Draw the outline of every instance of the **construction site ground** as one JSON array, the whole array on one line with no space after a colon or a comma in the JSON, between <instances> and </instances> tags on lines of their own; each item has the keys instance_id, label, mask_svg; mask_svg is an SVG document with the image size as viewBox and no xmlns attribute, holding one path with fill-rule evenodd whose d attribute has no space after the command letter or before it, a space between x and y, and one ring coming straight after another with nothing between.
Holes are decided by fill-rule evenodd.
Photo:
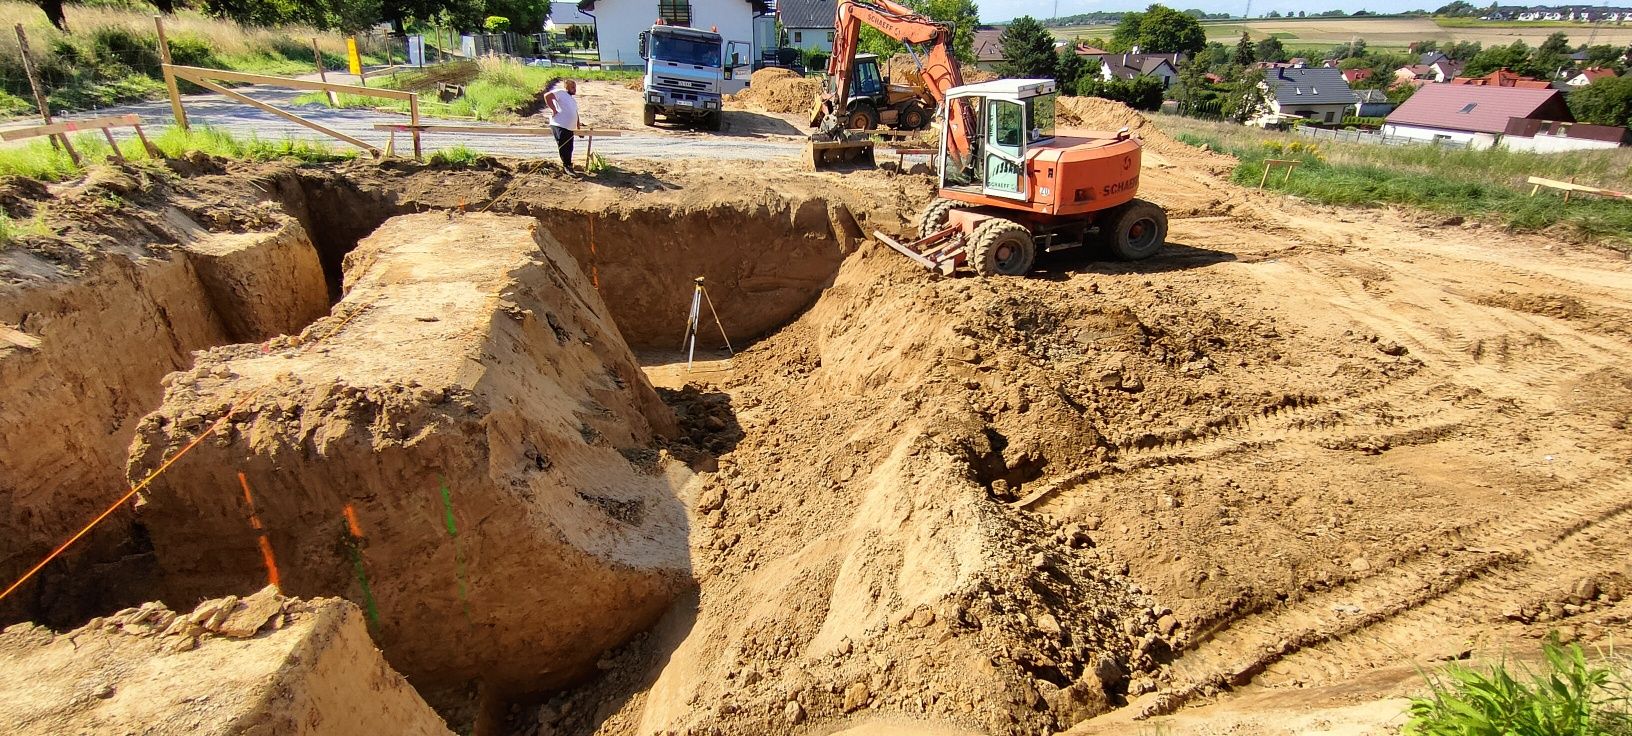
<instances>
[{"instance_id":1,"label":"construction site ground","mask_svg":"<svg viewBox=\"0 0 1632 736\"><path fill-rule=\"evenodd\" d=\"M299 167L175 161L168 176L121 169L50 190L9 181L0 201L16 218L49 199L56 238L25 239L0 252L0 384L36 388L1 396L0 535L9 580L214 421L229 428L161 476L144 508L115 515L104 527L0 610L66 630L147 599L190 611L201 597L254 594L267 580L241 508L235 474L271 499L255 507L282 556L289 595L367 600L351 576L338 507L313 517L276 497L357 503L370 538L362 556L381 605L375 644L455 730L488 733L1135 733L1394 733L1423 668L1531 651L1548 632L1594 645L1619 641L1632 621L1632 431L1632 265L1623 253L1404 210L1327 208L1229 184L1231 161L1172 141L1124 107L1096 103L1061 115L1092 130L1132 126L1147 142L1140 193L1170 213L1169 246L1147 262L1116 263L1091 250L1044 255L1031 278L938 277L867 237L910 234L933 188L926 177L799 171L793 162L636 161L578 179L521 161L454 170L395 162ZM486 255L505 275L475 277L444 314L413 307L412 287L453 295L460 255L506 227L536 227L541 257ZM296 305L260 303L216 234L269 234L279 290L315 294ZM580 652L529 690L514 658L588 634L624 643ZM504 549L535 523L540 539L595 582L579 589ZM125 281L145 307L107 335L71 317ZM460 535L435 535L442 510L427 479L424 518L392 494L439 472L452 479ZM680 341L699 274L722 325L704 307L698 361L688 371ZM183 311L156 280L182 258L211 295ZM292 221L308 234L318 262L296 268L285 252ZM474 635L391 620L421 605L437 628L466 620ZM526 614L541 590L565 612L551 620ZM103 365L130 384L92 391ZM274 320L335 306L309 326ZM83 587L117 571L125 584ZM130 356L163 346L152 366Z\"/></svg>"}]
</instances>

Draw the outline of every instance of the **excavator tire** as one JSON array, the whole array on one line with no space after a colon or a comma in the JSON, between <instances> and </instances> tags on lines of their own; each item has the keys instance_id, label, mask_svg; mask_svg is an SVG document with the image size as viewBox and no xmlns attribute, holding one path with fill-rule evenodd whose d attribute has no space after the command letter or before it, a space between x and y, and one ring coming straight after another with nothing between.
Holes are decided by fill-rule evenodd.
<instances>
[{"instance_id":1,"label":"excavator tire","mask_svg":"<svg viewBox=\"0 0 1632 736\"><path fill-rule=\"evenodd\" d=\"M899 111L896 128L900 130L920 130L927 126L929 119L929 115L923 105L917 102L909 102Z\"/></svg>"},{"instance_id":2,"label":"excavator tire","mask_svg":"<svg viewBox=\"0 0 1632 736\"><path fill-rule=\"evenodd\" d=\"M968 262L977 273L983 276L1023 276L1030 271L1035 258L1036 248L1030 231L1018 223L1001 218L991 218L977 226L971 238Z\"/></svg>"},{"instance_id":3,"label":"excavator tire","mask_svg":"<svg viewBox=\"0 0 1632 736\"><path fill-rule=\"evenodd\" d=\"M1107 216L1100 228L1101 238L1118 258L1125 260L1140 260L1154 255L1165 242L1168 229L1167 215L1161 207L1141 199L1135 199L1112 210Z\"/></svg>"},{"instance_id":4,"label":"excavator tire","mask_svg":"<svg viewBox=\"0 0 1632 736\"><path fill-rule=\"evenodd\" d=\"M872 105L864 103L857 103L850 108L845 120L845 127L849 129L872 130L877 128L879 119L878 114Z\"/></svg>"},{"instance_id":5,"label":"excavator tire","mask_svg":"<svg viewBox=\"0 0 1632 736\"><path fill-rule=\"evenodd\" d=\"M967 208L972 205L959 201L938 197L931 200L921 216L918 233L920 239L925 238L938 232L946 227L952 210Z\"/></svg>"}]
</instances>

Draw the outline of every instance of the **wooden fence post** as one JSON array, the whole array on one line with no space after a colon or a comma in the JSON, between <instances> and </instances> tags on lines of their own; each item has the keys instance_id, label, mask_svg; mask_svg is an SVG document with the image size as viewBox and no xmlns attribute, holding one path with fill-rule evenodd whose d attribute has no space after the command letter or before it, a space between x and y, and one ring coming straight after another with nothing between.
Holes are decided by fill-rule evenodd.
<instances>
[{"instance_id":1,"label":"wooden fence post","mask_svg":"<svg viewBox=\"0 0 1632 736\"><path fill-rule=\"evenodd\" d=\"M36 74L23 24L17 23L15 28L25 72L43 122L48 125L53 122L46 96ZM67 151L75 166L81 165L81 160L65 133L51 138L54 144Z\"/></svg>"},{"instance_id":2,"label":"wooden fence post","mask_svg":"<svg viewBox=\"0 0 1632 736\"><path fill-rule=\"evenodd\" d=\"M420 121L418 103L418 93L409 98L412 133L412 138L414 153L415 161L422 160Z\"/></svg>"},{"instance_id":3,"label":"wooden fence post","mask_svg":"<svg viewBox=\"0 0 1632 736\"><path fill-rule=\"evenodd\" d=\"M181 101L178 84L171 68L172 60L163 24L162 16L155 15L154 19L157 35L158 48L162 64L162 71L171 103L173 115L178 126L184 131L189 130L189 123Z\"/></svg>"},{"instance_id":4,"label":"wooden fence post","mask_svg":"<svg viewBox=\"0 0 1632 736\"><path fill-rule=\"evenodd\" d=\"M312 44L318 73L322 82L327 83L326 71L317 37L312 37ZM329 89L327 96L331 107L338 107L339 105L336 93Z\"/></svg>"}]
</instances>

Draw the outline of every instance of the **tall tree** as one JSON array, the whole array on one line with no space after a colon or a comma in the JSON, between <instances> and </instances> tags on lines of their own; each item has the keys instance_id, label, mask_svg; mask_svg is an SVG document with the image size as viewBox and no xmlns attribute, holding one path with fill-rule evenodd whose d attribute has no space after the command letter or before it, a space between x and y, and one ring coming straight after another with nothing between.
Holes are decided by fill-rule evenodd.
<instances>
[{"instance_id":1,"label":"tall tree","mask_svg":"<svg viewBox=\"0 0 1632 736\"><path fill-rule=\"evenodd\" d=\"M1572 113L1580 122L1612 126L1632 126L1632 77L1624 76L1600 79L1570 94L1568 98L1568 103Z\"/></svg>"},{"instance_id":2,"label":"tall tree","mask_svg":"<svg viewBox=\"0 0 1632 736\"><path fill-rule=\"evenodd\" d=\"M918 12L935 20L950 24L953 30L953 53L963 63L975 62L974 45L974 33L979 24L979 8L974 0L905 0L904 4ZM902 51L902 44L870 26L863 26L857 48L864 52L877 54L886 59Z\"/></svg>"},{"instance_id":3,"label":"tall tree","mask_svg":"<svg viewBox=\"0 0 1632 736\"><path fill-rule=\"evenodd\" d=\"M1274 36L1269 36L1257 42L1255 50L1255 58L1260 61L1283 62L1287 60L1288 55L1281 40Z\"/></svg>"},{"instance_id":4,"label":"tall tree","mask_svg":"<svg viewBox=\"0 0 1632 736\"><path fill-rule=\"evenodd\" d=\"M1539 45L1537 51L1543 54L1558 55L1568 55L1572 50L1567 36L1562 30L1551 34Z\"/></svg>"},{"instance_id":5,"label":"tall tree","mask_svg":"<svg viewBox=\"0 0 1632 736\"><path fill-rule=\"evenodd\" d=\"M1077 54L1072 43L1060 49L1056 66L1056 72L1055 76L1061 94L1074 96L1079 94L1079 83L1088 68L1087 60Z\"/></svg>"},{"instance_id":6,"label":"tall tree","mask_svg":"<svg viewBox=\"0 0 1632 736\"><path fill-rule=\"evenodd\" d=\"M1054 48L1054 37L1039 21L1029 16L1023 16L1014 20L1005 28L1000 41L1005 60L997 71L1001 76L1015 78L1055 78L1057 58Z\"/></svg>"},{"instance_id":7,"label":"tall tree","mask_svg":"<svg viewBox=\"0 0 1632 736\"><path fill-rule=\"evenodd\" d=\"M1238 65L1243 66L1248 66L1254 63L1255 60L1256 48L1249 35L1246 31L1243 31L1235 49L1233 57L1233 62Z\"/></svg>"},{"instance_id":8,"label":"tall tree","mask_svg":"<svg viewBox=\"0 0 1632 736\"><path fill-rule=\"evenodd\" d=\"M1193 54L1201 50L1206 44L1206 33L1196 18L1158 4L1147 7L1139 24L1139 45L1141 51L1149 53L1181 53Z\"/></svg>"}]
</instances>

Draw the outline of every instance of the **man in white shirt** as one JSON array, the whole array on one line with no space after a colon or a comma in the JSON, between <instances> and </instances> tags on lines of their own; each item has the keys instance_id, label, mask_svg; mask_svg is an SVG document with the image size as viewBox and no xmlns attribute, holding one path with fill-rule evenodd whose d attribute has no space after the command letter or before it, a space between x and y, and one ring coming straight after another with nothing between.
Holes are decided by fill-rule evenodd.
<instances>
[{"instance_id":1,"label":"man in white shirt","mask_svg":"<svg viewBox=\"0 0 1632 736\"><path fill-rule=\"evenodd\" d=\"M570 79L563 81L559 87L553 87L546 92L544 103L549 111L552 130L565 169L570 172L574 170L572 162L574 135L579 126L578 106L575 98L576 82Z\"/></svg>"}]
</instances>

